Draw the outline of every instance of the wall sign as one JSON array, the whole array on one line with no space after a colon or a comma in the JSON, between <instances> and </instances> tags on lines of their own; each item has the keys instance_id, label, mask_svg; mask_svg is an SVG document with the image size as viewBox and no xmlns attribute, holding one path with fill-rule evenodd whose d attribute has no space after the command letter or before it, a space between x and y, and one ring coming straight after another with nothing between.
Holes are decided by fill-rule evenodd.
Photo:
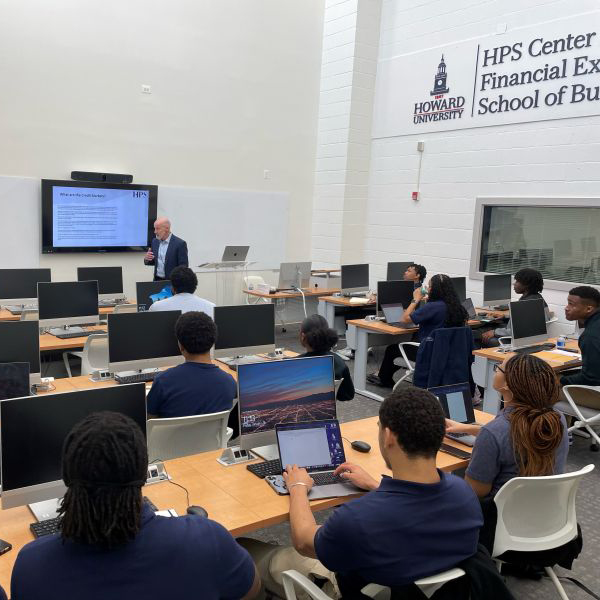
<instances>
[{"instance_id":1,"label":"wall sign","mask_svg":"<svg viewBox=\"0 0 600 600\"><path fill-rule=\"evenodd\" d=\"M427 132L592 115L600 114L600 10L576 16L513 30L507 34L490 36L416 53L398 56L378 63L373 129L373 138L415 134Z\"/></svg>"}]
</instances>

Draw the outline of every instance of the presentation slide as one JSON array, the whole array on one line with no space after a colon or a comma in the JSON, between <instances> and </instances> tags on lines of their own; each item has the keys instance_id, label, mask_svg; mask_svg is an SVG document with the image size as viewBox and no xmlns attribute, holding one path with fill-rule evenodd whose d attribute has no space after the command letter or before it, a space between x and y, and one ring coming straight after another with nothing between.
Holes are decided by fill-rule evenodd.
<instances>
[{"instance_id":1,"label":"presentation slide","mask_svg":"<svg viewBox=\"0 0 600 600\"><path fill-rule=\"evenodd\" d=\"M58 247L104 247L147 246L148 233L149 190L133 190L53 186L53 246Z\"/></svg>"}]
</instances>

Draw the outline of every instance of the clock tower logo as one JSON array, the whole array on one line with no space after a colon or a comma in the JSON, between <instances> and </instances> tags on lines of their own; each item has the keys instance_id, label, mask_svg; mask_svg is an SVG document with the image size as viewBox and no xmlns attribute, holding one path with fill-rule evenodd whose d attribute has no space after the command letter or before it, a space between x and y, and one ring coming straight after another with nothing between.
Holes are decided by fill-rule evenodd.
<instances>
[{"instance_id":1,"label":"clock tower logo","mask_svg":"<svg viewBox=\"0 0 600 600\"><path fill-rule=\"evenodd\" d=\"M430 93L431 96L436 96L445 94L449 92L446 81L447 78L446 67L443 54L442 53L441 61L438 66L438 70L435 76L434 89Z\"/></svg>"}]
</instances>

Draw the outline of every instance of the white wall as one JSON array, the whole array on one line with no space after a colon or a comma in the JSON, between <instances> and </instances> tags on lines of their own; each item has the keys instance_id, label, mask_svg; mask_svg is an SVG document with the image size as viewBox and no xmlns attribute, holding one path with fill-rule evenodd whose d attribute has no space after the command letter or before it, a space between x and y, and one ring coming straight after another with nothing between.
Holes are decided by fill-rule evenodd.
<instances>
[{"instance_id":1,"label":"white wall","mask_svg":"<svg viewBox=\"0 0 600 600\"><path fill-rule=\"evenodd\" d=\"M475 202L477 196L600 196L600 116L413 135L373 140L371 147L368 217L364 259L370 263L373 280L385 275L385 263L390 260L417 259L423 262L431 274L442 272L455 276L468 276ZM458 0L450 5L442 0L383 0L379 60L495 32L498 24L506 23L509 28L533 24L598 8L596 0L508 0L485 2ZM566 294L548 289L544 294L551 307L564 322L563 331L570 331L574 325L565 323L563 310ZM421 180L421 198L419 202L411 201L411 193L416 187L418 159L417 140L425 140ZM476 301L481 301L482 281L469 280L467 289Z\"/></svg>"},{"instance_id":2,"label":"white wall","mask_svg":"<svg viewBox=\"0 0 600 600\"><path fill-rule=\"evenodd\" d=\"M290 192L290 205L286 253L290 261L309 257L324 0L127 0L32 0L27 2L4 0L0 5L0 79L3 89L0 101L0 175L68 179L72 170L132 173L136 183ZM44 257L40 263L56 270L56 280L68 278L82 256ZM132 277L151 276L140 264L139 256L119 255L119 260ZM17 219L5 232L17 248L32 238L20 235ZM115 256L85 256L88 265L115 264ZM5 252L0 257L0 266L10 266L12 260ZM153 94L141 94L141 84L151 85ZM270 179L264 179L264 170L270 170Z\"/></svg>"}]
</instances>

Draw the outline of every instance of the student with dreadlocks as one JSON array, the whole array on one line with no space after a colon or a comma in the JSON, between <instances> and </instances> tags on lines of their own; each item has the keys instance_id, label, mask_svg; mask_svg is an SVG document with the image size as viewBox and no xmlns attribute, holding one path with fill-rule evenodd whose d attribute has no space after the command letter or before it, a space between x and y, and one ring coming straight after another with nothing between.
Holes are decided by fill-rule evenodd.
<instances>
[{"instance_id":1,"label":"student with dreadlocks","mask_svg":"<svg viewBox=\"0 0 600 600\"><path fill-rule=\"evenodd\" d=\"M480 498L492 496L509 480L517 476L538 476L558 474L564 471L568 449L568 433L564 415L552 408L559 398L560 388L559 382L551 367L544 361L534 355L518 354L506 360L502 365L497 364L493 385L496 390L501 393L504 401L504 408L493 421L482 427L475 425L466 425L447 420L447 431L471 433L477 436L465 478Z\"/></svg>"},{"instance_id":2,"label":"student with dreadlocks","mask_svg":"<svg viewBox=\"0 0 600 600\"><path fill-rule=\"evenodd\" d=\"M78 598L89 600L176 599L199 597L204 599L255 598L260 590L260 581L250 555L239 546L225 528L210 519L192 515L174 518L156 516L150 507L143 502L141 488L146 481L148 460L145 440L139 426L126 416L112 412L91 414L75 426L65 439L62 460L62 474L67 490L60 510L60 533L40 538L26 545L19 553L12 573L11 596L13 600L40 598L47 600Z\"/></svg>"},{"instance_id":3,"label":"student with dreadlocks","mask_svg":"<svg viewBox=\"0 0 600 600\"><path fill-rule=\"evenodd\" d=\"M543 276L538 270L530 268L524 268L515 273L513 288L516 294L521 294L519 301L525 301L535 299L540 299L544 300L544 305L547 309L547 305L541 294L544 286ZM503 327L487 330L481 334L482 346L487 347L495 347L499 346L499 337L512 337L512 327L510 321Z\"/></svg>"},{"instance_id":4,"label":"student with dreadlocks","mask_svg":"<svg viewBox=\"0 0 600 600\"><path fill-rule=\"evenodd\" d=\"M452 284L450 277L444 274L437 274L430 279L427 298L426 302L419 306L424 298L421 286L415 289L412 302L404 312L400 322L419 326L417 337L419 342L429 336L434 330L446 327L461 327L467 324L468 315L465 309L461 304ZM383 387L393 387L394 383L392 376L400 368L394 364L394 359L399 356L398 344L391 344L387 348L378 373L368 375L367 379L370 383Z\"/></svg>"}]
</instances>

